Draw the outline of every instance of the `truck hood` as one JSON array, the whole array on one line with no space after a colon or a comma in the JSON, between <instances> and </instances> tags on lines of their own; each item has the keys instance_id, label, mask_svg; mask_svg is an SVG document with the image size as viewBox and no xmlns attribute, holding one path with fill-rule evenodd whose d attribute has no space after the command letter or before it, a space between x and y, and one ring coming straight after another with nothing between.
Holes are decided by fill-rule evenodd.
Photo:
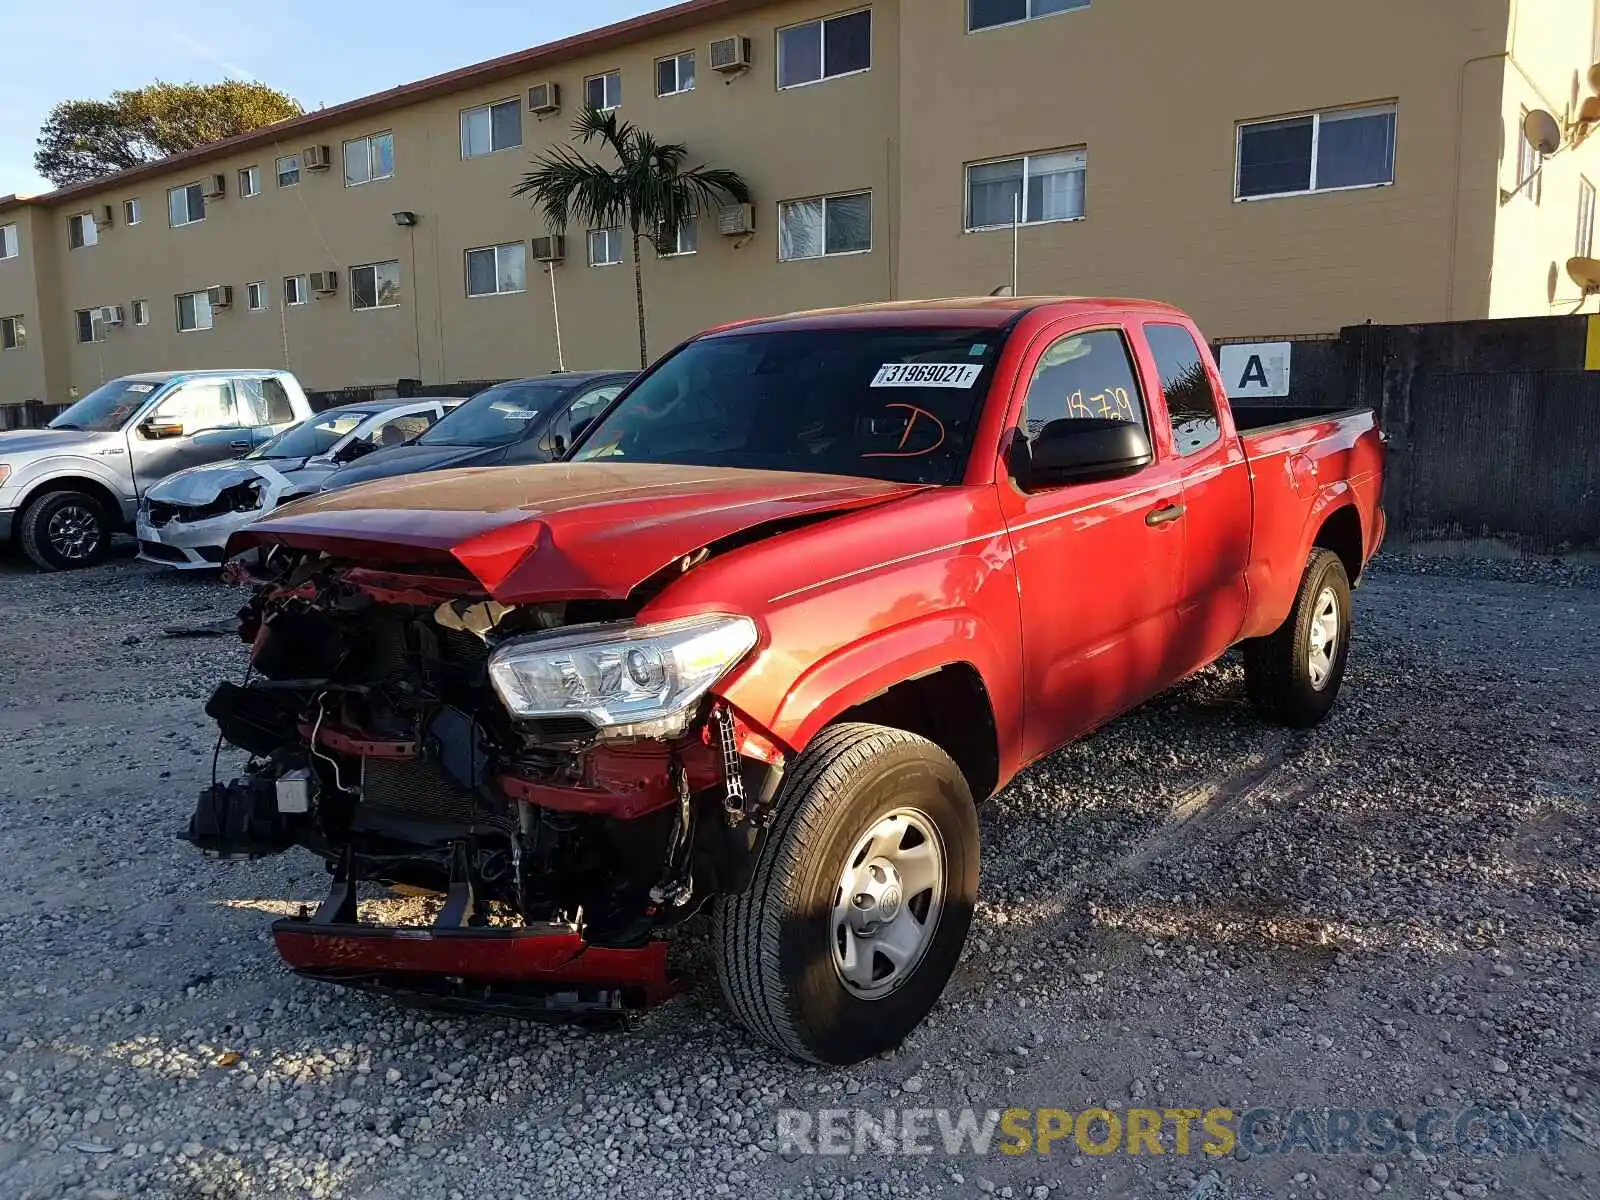
<instances>
[{"instance_id":1,"label":"truck hood","mask_svg":"<svg viewBox=\"0 0 1600 1200\"><path fill-rule=\"evenodd\" d=\"M445 471L422 478L380 482L320 495L298 503L283 515L256 522L229 540L229 556L251 547L279 543L375 565L456 562L468 569L494 599L507 604L576 599L622 599L656 572L712 543L765 526L881 504L922 490L924 486L830 475L681 466L587 462Z\"/></svg>"},{"instance_id":2,"label":"truck hood","mask_svg":"<svg viewBox=\"0 0 1600 1200\"><path fill-rule=\"evenodd\" d=\"M241 483L259 479L265 482L275 498L315 490L325 476L335 469L333 464L321 459L292 458L284 459L233 460L194 467L168 476L147 491L148 499L157 503L184 506L205 506L215 501L222 492Z\"/></svg>"},{"instance_id":3,"label":"truck hood","mask_svg":"<svg viewBox=\"0 0 1600 1200\"><path fill-rule=\"evenodd\" d=\"M18 456L27 455L47 456L54 454L69 454L104 445L124 445L124 435L119 432L107 433L83 430L66 430L38 429L0 432L0 462L13 463Z\"/></svg>"}]
</instances>

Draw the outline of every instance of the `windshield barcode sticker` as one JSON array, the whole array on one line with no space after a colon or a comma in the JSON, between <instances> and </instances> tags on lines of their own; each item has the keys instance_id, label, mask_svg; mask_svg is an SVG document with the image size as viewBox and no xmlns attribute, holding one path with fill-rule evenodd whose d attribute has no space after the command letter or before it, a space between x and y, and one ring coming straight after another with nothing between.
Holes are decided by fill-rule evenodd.
<instances>
[{"instance_id":1,"label":"windshield barcode sticker","mask_svg":"<svg viewBox=\"0 0 1600 1200\"><path fill-rule=\"evenodd\" d=\"M872 388L915 387L969 389L973 386L984 368L979 364L965 363L900 363L882 365L871 383Z\"/></svg>"}]
</instances>

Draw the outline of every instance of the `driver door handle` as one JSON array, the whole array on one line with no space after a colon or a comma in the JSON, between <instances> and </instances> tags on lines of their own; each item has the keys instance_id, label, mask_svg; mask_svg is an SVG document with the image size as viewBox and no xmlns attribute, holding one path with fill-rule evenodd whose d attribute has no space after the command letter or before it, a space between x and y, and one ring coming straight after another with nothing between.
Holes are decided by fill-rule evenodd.
<instances>
[{"instance_id":1,"label":"driver door handle","mask_svg":"<svg viewBox=\"0 0 1600 1200\"><path fill-rule=\"evenodd\" d=\"M1145 520L1146 524L1153 527L1169 524L1177 521L1185 515L1187 506L1180 504L1168 504L1147 513Z\"/></svg>"},{"instance_id":2,"label":"driver door handle","mask_svg":"<svg viewBox=\"0 0 1600 1200\"><path fill-rule=\"evenodd\" d=\"M236 440L229 443L230 448L238 450L247 450L251 448L252 443L247 440Z\"/></svg>"}]
</instances>

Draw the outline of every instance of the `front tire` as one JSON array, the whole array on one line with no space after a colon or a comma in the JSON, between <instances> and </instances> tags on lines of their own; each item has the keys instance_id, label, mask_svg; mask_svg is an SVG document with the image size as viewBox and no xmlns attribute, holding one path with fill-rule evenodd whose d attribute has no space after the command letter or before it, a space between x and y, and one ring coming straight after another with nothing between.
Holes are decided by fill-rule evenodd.
<instances>
[{"instance_id":1,"label":"front tire","mask_svg":"<svg viewBox=\"0 0 1600 1200\"><path fill-rule=\"evenodd\" d=\"M96 497L80 492L60 491L45 494L28 506L20 520L20 543L25 553L40 569L56 571L88 567L104 562L111 552L113 531L110 516Z\"/></svg>"},{"instance_id":2,"label":"front tire","mask_svg":"<svg viewBox=\"0 0 1600 1200\"><path fill-rule=\"evenodd\" d=\"M860 1061L896 1047L932 1010L956 966L969 926L978 885L979 855L976 810L966 779L944 751L923 737L867 723L829 726L795 761L777 795L775 820L763 844L751 882L743 893L719 898L712 912L718 978L729 1007L744 1026L779 1050L806 1061L841 1065Z\"/></svg>"},{"instance_id":3,"label":"front tire","mask_svg":"<svg viewBox=\"0 0 1600 1200\"><path fill-rule=\"evenodd\" d=\"M1298 729L1316 725L1332 708L1343 680L1350 643L1351 593L1347 572L1339 555L1325 549L1313 549L1289 616L1273 634L1242 643L1247 692L1254 707L1263 718Z\"/></svg>"}]
</instances>

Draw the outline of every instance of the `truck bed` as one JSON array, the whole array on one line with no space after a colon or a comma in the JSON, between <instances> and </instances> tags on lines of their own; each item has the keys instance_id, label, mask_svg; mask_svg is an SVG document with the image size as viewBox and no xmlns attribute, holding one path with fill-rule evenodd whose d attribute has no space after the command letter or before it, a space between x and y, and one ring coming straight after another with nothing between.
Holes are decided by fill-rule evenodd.
<instances>
[{"instance_id":1,"label":"truck bed","mask_svg":"<svg viewBox=\"0 0 1600 1200\"><path fill-rule=\"evenodd\" d=\"M1299 425L1336 421L1344 417L1373 412L1371 408L1353 407L1262 405L1231 405L1236 427L1240 435L1280 430Z\"/></svg>"},{"instance_id":2,"label":"truck bed","mask_svg":"<svg viewBox=\"0 0 1600 1200\"><path fill-rule=\"evenodd\" d=\"M1385 531L1381 502L1382 445L1374 409L1362 407L1343 408L1245 405L1232 408L1243 451L1250 467L1253 508L1250 583L1256 602L1244 636L1258 636L1272 629L1287 611L1304 564L1304 545L1326 510L1348 490L1356 500L1338 546L1354 583L1362 565L1377 550Z\"/></svg>"}]
</instances>

